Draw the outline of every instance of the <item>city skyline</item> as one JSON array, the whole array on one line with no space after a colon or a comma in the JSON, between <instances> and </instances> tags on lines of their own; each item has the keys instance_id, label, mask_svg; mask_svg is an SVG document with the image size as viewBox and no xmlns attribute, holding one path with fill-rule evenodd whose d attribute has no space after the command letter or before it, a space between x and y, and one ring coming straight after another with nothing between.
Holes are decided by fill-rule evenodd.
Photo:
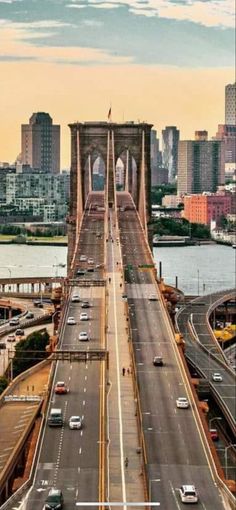
<instances>
[{"instance_id":1,"label":"city skyline","mask_svg":"<svg viewBox=\"0 0 236 510\"><path fill-rule=\"evenodd\" d=\"M176 125L180 132L180 139L193 139L195 130L207 129L210 138L215 135L219 124L224 122L225 85L234 82L234 4L231 0L198 2L148 0L144 3L137 0L82 0L60 0L53 2L45 0L42 8L42 2L36 0L33 5L29 0L0 0L0 67L2 86L0 137L0 160L13 162L20 151L20 126L25 123L33 112L41 111L48 112L57 124L61 124L61 168L70 167L70 134L67 124L74 121L107 120L108 111L111 106L113 122L144 120L153 124L160 139L162 129L169 125Z\"/></svg>"}]
</instances>

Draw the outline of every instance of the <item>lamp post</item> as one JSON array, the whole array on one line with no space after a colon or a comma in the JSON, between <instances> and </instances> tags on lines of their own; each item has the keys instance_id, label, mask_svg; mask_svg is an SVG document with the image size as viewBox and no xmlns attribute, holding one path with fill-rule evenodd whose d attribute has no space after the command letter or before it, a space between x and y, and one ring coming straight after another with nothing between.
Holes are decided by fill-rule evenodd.
<instances>
[{"instance_id":1,"label":"lamp post","mask_svg":"<svg viewBox=\"0 0 236 510\"><path fill-rule=\"evenodd\" d=\"M199 269L197 269L197 293L198 297L200 293L200 282Z\"/></svg>"},{"instance_id":2,"label":"lamp post","mask_svg":"<svg viewBox=\"0 0 236 510\"><path fill-rule=\"evenodd\" d=\"M149 499L152 504L151 490L152 492L152 483L154 482L158 482L161 480L159 479L149 479ZM150 506L150 509L152 509L152 506Z\"/></svg>"},{"instance_id":3,"label":"lamp post","mask_svg":"<svg viewBox=\"0 0 236 510\"><path fill-rule=\"evenodd\" d=\"M231 444L227 446L226 446L224 450L225 460L225 469L226 479L228 479L228 449L232 448L232 447L236 448L236 444Z\"/></svg>"}]
</instances>

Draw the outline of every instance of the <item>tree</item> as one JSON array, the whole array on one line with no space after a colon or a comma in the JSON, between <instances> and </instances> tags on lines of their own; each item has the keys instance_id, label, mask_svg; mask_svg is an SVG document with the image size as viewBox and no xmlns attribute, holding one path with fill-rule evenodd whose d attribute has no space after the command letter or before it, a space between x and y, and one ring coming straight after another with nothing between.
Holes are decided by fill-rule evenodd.
<instances>
[{"instance_id":1,"label":"tree","mask_svg":"<svg viewBox=\"0 0 236 510\"><path fill-rule=\"evenodd\" d=\"M176 194L176 189L177 189L175 184L164 184L166 185L153 186L151 189L151 204L154 205L161 205L162 201L162 198L166 195L172 194Z\"/></svg>"},{"instance_id":2,"label":"tree","mask_svg":"<svg viewBox=\"0 0 236 510\"><path fill-rule=\"evenodd\" d=\"M8 385L8 379L4 376L0 376L0 394L5 390Z\"/></svg>"},{"instance_id":3,"label":"tree","mask_svg":"<svg viewBox=\"0 0 236 510\"><path fill-rule=\"evenodd\" d=\"M19 341L15 348L15 355L13 361L13 372L15 377L32 366L43 360L42 359L42 353L39 351L45 351L45 358L49 355L46 351L46 347L49 342L49 336L48 332L44 329L31 333L26 339ZM32 350L34 352L28 352Z\"/></svg>"}]
</instances>

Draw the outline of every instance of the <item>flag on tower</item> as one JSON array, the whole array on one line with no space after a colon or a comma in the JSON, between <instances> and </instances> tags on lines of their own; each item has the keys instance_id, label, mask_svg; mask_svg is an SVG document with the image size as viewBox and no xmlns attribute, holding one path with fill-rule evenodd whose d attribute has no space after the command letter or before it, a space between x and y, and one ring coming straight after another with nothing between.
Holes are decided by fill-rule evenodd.
<instances>
[{"instance_id":1,"label":"flag on tower","mask_svg":"<svg viewBox=\"0 0 236 510\"><path fill-rule=\"evenodd\" d=\"M111 121L111 106L108 113L108 120Z\"/></svg>"}]
</instances>

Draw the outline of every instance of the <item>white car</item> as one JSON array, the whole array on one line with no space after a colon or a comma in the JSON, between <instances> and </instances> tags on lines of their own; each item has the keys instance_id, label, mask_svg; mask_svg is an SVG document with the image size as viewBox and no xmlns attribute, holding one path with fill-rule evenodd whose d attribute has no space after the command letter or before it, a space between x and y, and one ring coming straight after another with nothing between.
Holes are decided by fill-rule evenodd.
<instances>
[{"instance_id":1,"label":"white car","mask_svg":"<svg viewBox=\"0 0 236 510\"><path fill-rule=\"evenodd\" d=\"M9 334L7 337L7 341L10 342L15 342L16 340L15 334Z\"/></svg>"},{"instance_id":2,"label":"white car","mask_svg":"<svg viewBox=\"0 0 236 510\"><path fill-rule=\"evenodd\" d=\"M69 428L72 429L81 429L82 425L82 420L80 416L71 416L69 420Z\"/></svg>"},{"instance_id":3,"label":"white car","mask_svg":"<svg viewBox=\"0 0 236 510\"><path fill-rule=\"evenodd\" d=\"M85 312L81 312L80 317L80 321L87 321L88 319L88 314Z\"/></svg>"},{"instance_id":4,"label":"white car","mask_svg":"<svg viewBox=\"0 0 236 510\"><path fill-rule=\"evenodd\" d=\"M88 333L83 331L79 333L79 341L87 341L89 340L88 335Z\"/></svg>"},{"instance_id":5,"label":"white car","mask_svg":"<svg viewBox=\"0 0 236 510\"><path fill-rule=\"evenodd\" d=\"M186 503L197 503L198 501L198 496L194 485L182 485L179 490L181 502Z\"/></svg>"},{"instance_id":6,"label":"white car","mask_svg":"<svg viewBox=\"0 0 236 510\"><path fill-rule=\"evenodd\" d=\"M93 258L89 258L88 260L88 264L92 264L90 265L94 264L94 259Z\"/></svg>"},{"instance_id":7,"label":"white car","mask_svg":"<svg viewBox=\"0 0 236 510\"><path fill-rule=\"evenodd\" d=\"M215 382L222 382L223 380L222 375L219 373L213 373L212 376L212 380Z\"/></svg>"},{"instance_id":8,"label":"white car","mask_svg":"<svg viewBox=\"0 0 236 510\"><path fill-rule=\"evenodd\" d=\"M150 294L148 298L149 301L157 301L158 299L157 295L153 293L154 294Z\"/></svg>"},{"instance_id":9,"label":"white car","mask_svg":"<svg viewBox=\"0 0 236 510\"><path fill-rule=\"evenodd\" d=\"M78 294L73 294L75 295L72 295L71 301L76 303L79 302L80 302L80 298Z\"/></svg>"},{"instance_id":10,"label":"white car","mask_svg":"<svg viewBox=\"0 0 236 510\"><path fill-rule=\"evenodd\" d=\"M71 316L72 317L68 317L67 322L68 325L75 325L76 323L75 318Z\"/></svg>"},{"instance_id":11,"label":"white car","mask_svg":"<svg viewBox=\"0 0 236 510\"><path fill-rule=\"evenodd\" d=\"M177 408L188 408L189 406L189 402L187 398L185 397L178 397L176 401L176 404Z\"/></svg>"},{"instance_id":12,"label":"white car","mask_svg":"<svg viewBox=\"0 0 236 510\"><path fill-rule=\"evenodd\" d=\"M81 263L82 262L86 262L87 260L87 256L85 255L81 255L80 258Z\"/></svg>"}]
</instances>

